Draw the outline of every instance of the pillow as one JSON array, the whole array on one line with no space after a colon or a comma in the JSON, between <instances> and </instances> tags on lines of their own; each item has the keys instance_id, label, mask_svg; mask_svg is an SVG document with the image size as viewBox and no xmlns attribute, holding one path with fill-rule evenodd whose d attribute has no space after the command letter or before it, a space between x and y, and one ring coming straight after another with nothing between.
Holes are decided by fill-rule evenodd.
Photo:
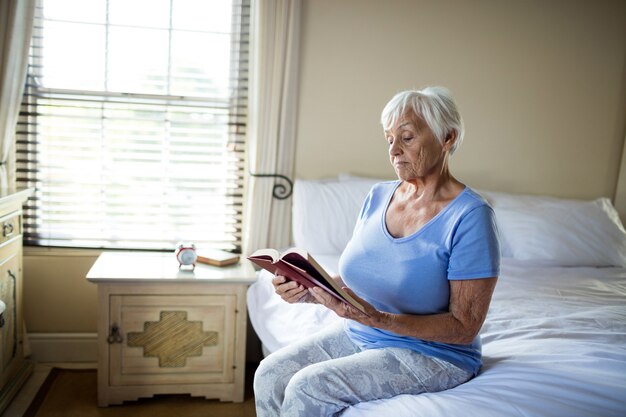
<instances>
[{"instance_id":1,"label":"pillow","mask_svg":"<svg viewBox=\"0 0 626 417\"><path fill-rule=\"evenodd\" d=\"M367 180L362 179L324 180L296 180L294 186L292 212L292 228L294 244L314 254L340 254L347 244L352 235L353 229L364 200L372 186L378 181L374 179Z\"/></svg>"},{"instance_id":2,"label":"pillow","mask_svg":"<svg viewBox=\"0 0 626 417\"><path fill-rule=\"evenodd\" d=\"M537 195L514 194L510 193L488 191L484 190L477 190L490 204L492 207L505 208L515 208L541 206L558 206L560 207L574 205L574 206L585 202L585 200L567 199L549 196Z\"/></svg>"},{"instance_id":3,"label":"pillow","mask_svg":"<svg viewBox=\"0 0 626 417\"><path fill-rule=\"evenodd\" d=\"M616 211L609 200L605 198L589 201L568 200L546 197L520 196L516 199L513 195L502 194L492 200L498 226L501 234L513 258L526 261L533 261L540 265L553 266L626 266L626 233Z\"/></svg>"}]
</instances>

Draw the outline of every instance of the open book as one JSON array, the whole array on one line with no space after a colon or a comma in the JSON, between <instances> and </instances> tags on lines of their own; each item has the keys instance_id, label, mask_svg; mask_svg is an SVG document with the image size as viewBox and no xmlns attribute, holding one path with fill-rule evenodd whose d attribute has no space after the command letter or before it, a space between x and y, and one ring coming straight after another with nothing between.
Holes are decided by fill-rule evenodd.
<instances>
[{"instance_id":1,"label":"open book","mask_svg":"<svg viewBox=\"0 0 626 417\"><path fill-rule=\"evenodd\" d=\"M342 289L340 285L323 269L307 251L297 248L293 248L281 253L274 249L261 249L256 251L246 258L252 262L264 269L276 275L282 275L289 279L297 282L301 284L306 288L319 287L336 298L356 308L365 313L363 305L361 304Z\"/></svg>"}]
</instances>

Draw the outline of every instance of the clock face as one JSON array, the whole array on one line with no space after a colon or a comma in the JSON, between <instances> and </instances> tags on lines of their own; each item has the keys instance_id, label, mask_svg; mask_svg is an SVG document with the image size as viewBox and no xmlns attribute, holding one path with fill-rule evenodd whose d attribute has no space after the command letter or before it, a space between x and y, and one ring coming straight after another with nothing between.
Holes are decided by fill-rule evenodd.
<instances>
[{"instance_id":1,"label":"clock face","mask_svg":"<svg viewBox=\"0 0 626 417\"><path fill-rule=\"evenodd\" d=\"M177 256L178 259L181 264L185 265L189 265L193 264L196 260L197 256L194 249L188 248L184 248L179 251L179 252Z\"/></svg>"}]
</instances>

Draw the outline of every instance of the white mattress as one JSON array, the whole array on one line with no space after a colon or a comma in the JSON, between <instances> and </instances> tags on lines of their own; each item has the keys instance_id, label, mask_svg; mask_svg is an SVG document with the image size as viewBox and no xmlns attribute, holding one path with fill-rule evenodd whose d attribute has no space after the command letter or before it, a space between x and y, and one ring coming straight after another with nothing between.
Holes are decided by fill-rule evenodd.
<instances>
[{"instance_id":1,"label":"white mattress","mask_svg":"<svg viewBox=\"0 0 626 417\"><path fill-rule=\"evenodd\" d=\"M503 262L501 275L486 322L482 330L484 364L480 374L470 382L442 393L398 396L392 399L359 404L345 411L344 417L419 417L491 416L594 417L626 417L626 268L566 268L560 267L540 268L508 259ZM248 291L249 317L266 350L274 351L339 319L320 306L303 304L289 305L274 294L269 273L261 272L258 280ZM336 270L338 257L315 257L331 271Z\"/></svg>"}]
</instances>

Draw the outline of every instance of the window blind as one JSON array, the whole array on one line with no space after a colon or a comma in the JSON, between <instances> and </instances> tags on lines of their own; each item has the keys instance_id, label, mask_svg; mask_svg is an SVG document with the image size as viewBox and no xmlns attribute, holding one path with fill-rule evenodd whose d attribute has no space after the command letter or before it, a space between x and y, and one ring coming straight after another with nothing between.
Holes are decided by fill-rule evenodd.
<instances>
[{"instance_id":1,"label":"window blind","mask_svg":"<svg viewBox=\"0 0 626 417\"><path fill-rule=\"evenodd\" d=\"M42 0L37 9L26 86L16 134L16 185L36 189L23 212L25 245L99 248L170 249L180 240L195 242L197 246L240 251L246 140L248 57L250 10L249 0L93 0L86 2L67 0Z\"/></svg>"}]
</instances>

